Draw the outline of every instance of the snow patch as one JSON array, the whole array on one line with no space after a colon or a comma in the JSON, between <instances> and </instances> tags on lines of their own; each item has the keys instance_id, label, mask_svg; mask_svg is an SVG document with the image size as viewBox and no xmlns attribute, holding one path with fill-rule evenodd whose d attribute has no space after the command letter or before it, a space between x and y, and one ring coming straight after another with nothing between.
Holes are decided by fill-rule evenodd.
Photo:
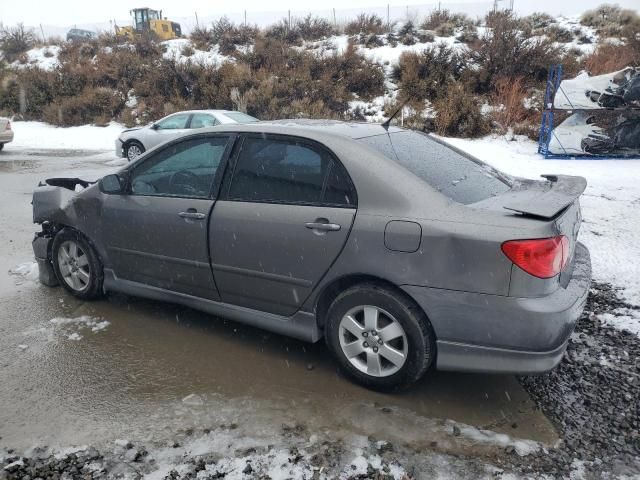
<instances>
[{"instance_id":1,"label":"snow patch","mask_svg":"<svg viewBox=\"0 0 640 480\"><path fill-rule=\"evenodd\" d=\"M88 125L73 127L56 127L42 122L26 121L13 121L12 126L14 133L14 141L10 144L12 148L51 149L94 150L113 151L116 139L124 128L121 124L114 122L105 127Z\"/></svg>"},{"instance_id":2,"label":"snow patch","mask_svg":"<svg viewBox=\"0 0 640 480\"><path fill-rule=\"evenodd\" d=\"M88 330L95 334L106 329L110 324L110 322L99 318L84 315L82 316L73 318L57 317L50 320L50 322L53 326L61 331L61 333L67 337L67 339L77 341L83 338L80 333Z\"/></svg>"},{"instance_id":3,"label":"snow patch","mask_svg":"<svg viewBox=\"0 0 640 480\"><path fill-rule=\"evenodd\" d=\"M9 274L14 275L22 279L32 281L37 281L39 277L39 270L37 262L24 262L14 267L9 270Z\"/></svg>"},{"instance_id":4,"label":"snow patch","mask_svg":"<svg viewBox=\"0 0 640 480\"><path fill-rule=\"evenodd\" d=\"M161 43L166 49L163 55L164 59L173 59L179 63L184 63L191 62L195 64L206 66L218 66L225 62L234 62L233 58L219 53L219 46L215 45L208 51L199 50L195 48L190 40L185 38L170 40ZM189 55L184 55L188 51L193 52Z\"/></svg>"},{"instance_id":5,"label":"snow patch","mask_svg":"<svg viewBox=\"0 0 640 480\"><path fill-rule=\"evenodd\" d=\"M539 452L542 448L541 444L536 441L524 439L515 439L506 434L496 432L477 428L469 425L463 424L449 420L447 425L455 426L459 429L461 435L475 442L483 444L494 445L501 447L505 447L512 446L518 455L524 456Z\"/></svg>"}]
</instances>

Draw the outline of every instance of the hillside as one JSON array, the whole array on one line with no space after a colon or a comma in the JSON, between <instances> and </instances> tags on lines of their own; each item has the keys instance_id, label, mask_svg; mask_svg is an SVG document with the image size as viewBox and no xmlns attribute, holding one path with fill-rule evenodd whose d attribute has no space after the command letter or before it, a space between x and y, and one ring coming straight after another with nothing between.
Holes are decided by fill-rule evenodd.
<instances>
[{"instance_id":1,"label":"hillside","mask_svg":"<svg viewBox=\"0 0 640 480\"><path fill-rule=\"evenodd\" d=\"M598 12L586 12L579 18L555 18L543 13L518 18L509 12L491 13L480 20L442 10L417 19L388 25L376 14L362 14L338 28L321 17L308 16L291 22L285 20L265 28L236 24L223 17L209 26L193 29L189 37L160 43L147 36L125 44L107 33L88 43L54 42L36 46L32 34L23 28L20 45L10 37L21 27L5 29L1 41L4 63L0 71L0 114L61 125L105 124L115 120L127 125L143 124L183 108L230 108L242 110L263 119L290 117L324 117L379 121L406 102L402 122L411 127L435 131L447 136L478 137L490 132L536 135L544 84L550 64L563 63L567 77L586 69L594 75L640 64L640 20L636 12L603 6ZM600 12L607 11L606 22Z\"/></svg>"}]
</instances>

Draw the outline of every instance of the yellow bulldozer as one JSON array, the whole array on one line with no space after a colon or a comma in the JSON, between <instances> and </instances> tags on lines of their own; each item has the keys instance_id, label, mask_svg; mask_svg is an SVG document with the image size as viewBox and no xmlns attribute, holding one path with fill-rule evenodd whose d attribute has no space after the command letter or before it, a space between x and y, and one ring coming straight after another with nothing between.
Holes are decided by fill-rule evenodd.
<instances>
[{"instance_id":1,"label":"yellow bulldozer","mask_svg":"<svg viewBox=\"0 0 640 480\"><path fill-rule=\"evenodd\" d=\"M148 8L135 8L129 12L132 16L134 25L121 27L115 25L116 36L128 40L132 40L137 36L147 33L151 33L161 40L168 40L182 37L181 27L179 23L173 22L162 17L162 11L155 10Z\"/></svg>"}]
</instances>

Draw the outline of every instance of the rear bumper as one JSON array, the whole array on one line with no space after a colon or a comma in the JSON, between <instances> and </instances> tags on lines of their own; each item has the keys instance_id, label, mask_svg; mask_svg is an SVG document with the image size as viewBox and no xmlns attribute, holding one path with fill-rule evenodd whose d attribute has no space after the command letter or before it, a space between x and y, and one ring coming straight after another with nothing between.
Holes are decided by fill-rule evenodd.
<instances>
[{"instance_id":1,"label":"rear bumper","mask_svg":"<svg viewBox=\"0 0 640 480\"><path fill-rule=\"evenodd\" d=\"M475 372L532 374L545 372L555 367L561 360L569 338L585 305L591 281L591 265L589 253L585 246L577 243L573 275L566 288L561 287L549 295L537 298L523 298L471 293L411 286L403 287L425 310L433 326L437 339L438 355L436 364L438 369Z\"/></svg>"},{"instance_id":2,"label":"rear bumper","mask_svg":"<svg viewBox=\"0 0 640 480\"><path fill-rule=\"evenodd\" d=\"M0 132L0 143L9 143L13 141L14 137L14 132L11 130L7 131Z\"/></svg>"}]
</instances>

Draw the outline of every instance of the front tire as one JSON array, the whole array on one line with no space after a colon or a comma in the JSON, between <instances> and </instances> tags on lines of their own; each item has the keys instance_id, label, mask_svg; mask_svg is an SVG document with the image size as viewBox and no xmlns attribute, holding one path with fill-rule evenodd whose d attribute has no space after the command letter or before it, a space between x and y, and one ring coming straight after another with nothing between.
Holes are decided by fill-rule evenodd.
<instances>
[{"instance_id":1,"label":"front tire","mask_svg":"<svg viewBox=\"0 0 640 480\"><path fill-rule=\"evenodd\" d=\"M79 232L69 229L64 229L55 236L52 248L52 262L55 274L60 284L70 293L78 298L85 300L93 299L103 295L103 266L95 250L91 245Z\"/></svg>"},{"instance_id":2,"label":"front tire","mask_svg":"<svg viewBox=\"0 0 640 480\"><path fill-rule=\"evenodd\" d=\"M133 140L127 143L125 147L125 155L128 161L130 162L134 160L143 153L146 151L144 147L139 141Z\"/></svg>"},{"instance_id":3,"label":"front tire","mask_svg":"<svg viewBox=\"0 0 640 480\"><path fill-rule=\"evenodd\" d=\"M364 284L352 287L337 296L329 307L325 329L326 342L343 372L358 383L368 388L383 391L392 391L408 387L422 377L433 362L436 353L435 336L426 315L412 302L399 293L376 284Z\"/></svg>"},{"instance_id":4,"label":"front tire","mask_svg":"<svg viewBox=\"0 0 640 480\"><path fill-rule=\"evenodd\" d=\"M4 143L0 143L0 151L2 151L4 147L5 144Z\"/></svg>"}]
</instances>

